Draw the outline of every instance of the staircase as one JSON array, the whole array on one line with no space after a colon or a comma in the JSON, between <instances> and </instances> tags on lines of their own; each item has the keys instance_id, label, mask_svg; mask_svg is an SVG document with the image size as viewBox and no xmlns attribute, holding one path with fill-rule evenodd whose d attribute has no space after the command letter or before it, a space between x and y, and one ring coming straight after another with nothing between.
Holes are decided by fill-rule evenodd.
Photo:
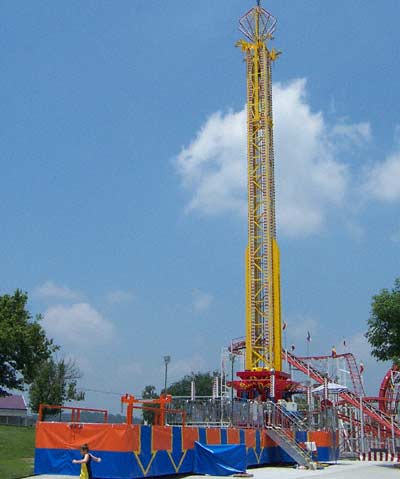
<instances>
[{"instance_id":1,"label":"staircase","mask_svg":"<svg viewBox=\"0 0 400 479\"><path fill-rule=\"evenodd\" d=\"M314 468L311 453L301 447L294 438L296 431L304 431L304 424L300 421L288 414L286 410L276 403L269 402L267 403L266 426L265 431L267 435L291 457L298 465L307 467L308 468Z\"/></svg>"},{"instance_id":2,"label":"staircase","mask_svg":"<svg viewBox=\"0 0 400 479\"><path fill-rule=\"evenodd\" d=\"M312 468L313 460L312 462L311 454L307 451L302 449L295 440L286 434L283 429L281 429L275 426L266 426L266 434L294 460L298 465L307 467L308 468Z\"/></svg>"}]
</instances>

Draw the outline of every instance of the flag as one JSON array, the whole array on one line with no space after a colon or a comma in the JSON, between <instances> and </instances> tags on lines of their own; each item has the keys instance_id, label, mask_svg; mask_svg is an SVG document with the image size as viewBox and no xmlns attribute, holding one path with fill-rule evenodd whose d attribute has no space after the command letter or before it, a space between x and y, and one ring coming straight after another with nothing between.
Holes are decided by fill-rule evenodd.
<instances>
[{"instance_id":1,"label":"flag","mask_svg":"<svg viewBox=\"0 0 400 479\"><path fill-rule=\"evenodd\" d=\"M287 327L287 323L285 322L283 322L282 329L284 332Z\"/></svg>"},{"instance_id":2,"label":"flag","mask_svg":"<svg viewBox=\"0 0 400 479\"><path fill-rule=\"evenodd\" d=\"M295 350L295 346L293 343L291 346L291 351L294 352Z\"/></svg>"},{"instance_id":3,"label":"flag","mask_svg":"<svg viewBox=\"0 0 400 479\"><path fill-rule=\"evenodd\" d=\"M331 352L331 354L332 358L336 358L337 356L337 354L335 346L333 346Z\"/></svg>"},{"instance_id":4,"label":"flag","mask_svg":"<svg viewBox=\"0 0 400 479\"><path fill-rule=\"evenodd\" d=\"M363 362L360 362L359 367L360 374L363 374L364 369L364 365Z\"/></svg>"},{"instance_id":5,"label":"flag","mask_svg":"<svg viewBox=\"0 0 400 479\"><path fill-rule=\"evenodd\" d=\"M309 331L307 331L307 335L306 340L309 342L311 342L311 335Z\"/></svg>"}]
</instances>

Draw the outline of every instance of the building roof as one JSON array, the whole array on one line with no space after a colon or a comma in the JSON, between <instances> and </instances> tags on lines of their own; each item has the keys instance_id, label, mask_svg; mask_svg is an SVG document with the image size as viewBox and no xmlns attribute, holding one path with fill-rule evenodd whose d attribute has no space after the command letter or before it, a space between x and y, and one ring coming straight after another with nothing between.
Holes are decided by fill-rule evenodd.
<instances>
[{"instance_id":1,"label":"building roof","mask_svg":"<svg viewBox=\"0 0 400 479\"><path fill-rule=\"evenodd\" d=\"M27 410L27 407L24 399L22 395L8 395L10 396L0 397L0 410L3 409L23 410Z\"/></svg>"}]
</instances>

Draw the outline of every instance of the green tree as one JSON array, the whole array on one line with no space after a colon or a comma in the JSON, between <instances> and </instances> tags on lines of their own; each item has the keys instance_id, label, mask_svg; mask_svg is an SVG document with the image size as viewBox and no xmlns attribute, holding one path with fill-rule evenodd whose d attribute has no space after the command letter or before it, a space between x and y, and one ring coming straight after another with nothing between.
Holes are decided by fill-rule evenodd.
<instances>
[{"instance_id":1,"label":"green tree","mask_svg":"<svg viewBox=\"0 0 400 479\"><path fill-rule=\"evenodd\" d=\"M180 380L171 384L167 389L167 392L173 396L191 396L191 382L194 381L195 385L195 390L196 396L212 396L213 382L214 374L210 372L203 373L199 372L197 373L193 373L190 375L186 375Z\"/></svg>"},{"instance_id":2,"label":"green tree","mask_svg":"<svg viewBox=\"0 0 400 479\"><path fill-rule=\"evenodd\" d=\"M29 391L30 400L29 405L34 412L38 412L40 404L59 405L65 405L65 403L73 400L77 401L84 400L84 393L77 391L77 380L82 376L76 364L72 361L65 361L64 359L57 361L52 358L41 363L38 373L31 385ZM60 411L56 409L46 409L46 415L56 414Z\"/></svg>"},{"instance_id":3,"label":"green tree","mask_svg":"<svg viewBox=\"0 0 400 479\"><path fill-rule=\"evenodd\" d=\"M7 395L7 389L23 390L25 384L30 384L35 377L40 363L48 359L57 348L51 340L47 338L44 330L40 324L41 316L32 317L26 307L28 298L27 294L17 289L13 295L0 295L0 395Z\"/></svg>"},{"instance_id":4,"label":"green tree","mask_svg":"<svg viewBox=\"0 0 400 479\"><path fill-rule=\"evenodd\" d=\"M383 361L388 360L398 363L400 360L400 277L395 280L394 288L390 291L384 288L379 294L373 296L371 308L371 315L368 321L368 329L366 336L372 348L372 355L379 360Z\"/></svg>"},{"instance_id":5,"label":"green tree","mask_svg":"<svg viewBox=\"0 0 400 479\"><path fill-rule=\"evenodd\" d=\"M146 385L142 392L142 399L152 399L159 398L159 396L156 391L156 389L154 385ZM147 410L143 410L143 420L148 424L153 424L154 422L154 418L155 414L153 411ZM150 407L154 407L157 408L160 406L156 405L154 405Z\"/></svg>"}]
</instances>

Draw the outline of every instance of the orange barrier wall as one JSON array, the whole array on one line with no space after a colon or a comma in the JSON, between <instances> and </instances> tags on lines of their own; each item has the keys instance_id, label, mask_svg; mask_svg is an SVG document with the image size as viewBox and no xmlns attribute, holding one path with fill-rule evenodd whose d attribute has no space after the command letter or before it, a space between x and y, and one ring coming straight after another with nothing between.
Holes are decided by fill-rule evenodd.
<instances>
[{"instance_id":1,"label":"orange barrier wall","mask_svg":"<svg viewBox=\"0 0 400 479\"><path fill-rule=\"evenodd\" d=\"M79 447L84 443L89 444L91 451L102 458L102 462L93 464L93 474L95 478L118 479L132 479L156 476L191 473L193 470L195 442L212 445L225 444L246 444L247 465L252 466L276 463L293 462L291 458L267 436L263 429L212 428L169 426L153 426L117 424L56 423L38 422L36 430L35 474L56 474L79 475L79 466L72 464L72 459L79 459ZM304 432L296 433L296 441L301 442L317 442L319 460L332 460L332 443L335 438L330 432Z\"/></svg>"}]
</instances>

